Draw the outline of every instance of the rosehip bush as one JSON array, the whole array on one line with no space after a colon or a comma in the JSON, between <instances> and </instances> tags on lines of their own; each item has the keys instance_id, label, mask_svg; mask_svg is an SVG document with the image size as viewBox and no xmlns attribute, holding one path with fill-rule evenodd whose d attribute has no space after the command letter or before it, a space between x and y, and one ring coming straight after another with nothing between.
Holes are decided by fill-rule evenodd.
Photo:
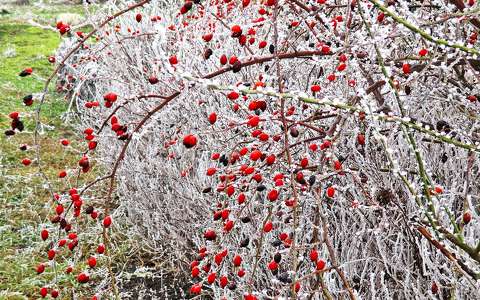
<instances>
[{"instance_id":1,"label":"rosehip bush","mask_svg":"<svg viewBox=\"0 0 480 300\"><path fill-rule=\"evenodd\" d=\"M75 175L60 173L58 180L76 176L78 181L68 180L70 191L54 191L58 220L51 225L65 230L74 224L84 236L69 239L68 245L88 244L76 255L74 271L80 284L99 284L98 293L110 296L117 288L111 260L98 258L109 253L109 234L116 222L130 225L128 234L140 237L139 243L151 252L161 254L162 264L176 269L176 275L188 277L190 288L175 284L182 298L197 296L216 299L402 299L448 297L463 299L477 297L480 277L479 172L480 133L479 106L480 51L477 40L480 23L476 1L434 1L430 3L403 1L347 1L245 0L165 2L164 1L109 1L88 18L95 29L89 33L72 33L64 23L60 28L71 36L54 61L60 89L70 91L67 97L78 117L80 148ZM103 265L111 279L107 283L92 275ZM90 243L89 236L102 235L102 247ZM83 178L94 169L101 174L94 181ZM57 261L55 244L47 257ZM43 273L45 265L40 265L36 273ZM37 111L46 97L43 93Z\"/></svg>"}]
</instances>

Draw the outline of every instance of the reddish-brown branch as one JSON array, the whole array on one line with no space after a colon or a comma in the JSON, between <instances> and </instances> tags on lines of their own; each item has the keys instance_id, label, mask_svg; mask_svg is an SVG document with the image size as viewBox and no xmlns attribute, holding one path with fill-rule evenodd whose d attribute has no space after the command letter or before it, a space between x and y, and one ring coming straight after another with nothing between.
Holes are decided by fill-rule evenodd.
<instances>
[{"instance_id":1,"label":"reddish-brown branch","mask_svg":"<svg viewBox=\"0 0 480 300\"><path fill-rule=\"evenodd\" d=\"M332 265L340 277L342 281L345 288L348 292L350 299L354 300L356 298L348 282L344 273L340 267L338 267L335 251L332 244L328 234L328 226L327 219L323 213L320 207L320 216L322 223L323 239L326 245ZM320 197L320 190L315 194L317 194L317 198ZM320 205L321 200L317 201Z\"/></svg>"},{"instance_id":2,"label":"reddish-brown branch","mask_svg":"<svg viewBox=\"0 0 480 300\"><path fill-rule=\"evenodd\" d=\"M464 271L475 280L478 280L480 277L480 275L476 273L467 266L460 260L457 259L455 255L451 252L443 245L432 237L430 233L425 227L421 226L417 226L417 231L419 231L422 236L423 236L436 248L446 257L451 261L460 266L463 271Z\"/></svg>"},{"instance_id":3,"label":"reddish-brown branch","mask_svg":"<svg viewBox=\"0 0 480 300\"><path fill-rule=\"evenodd\" d=\"M313 51L302 51L286 53L279 53L278 56L279 59L288 59L305 57L309 57L317 55L333 55L333 53L331 52L327 54L324 53L320 50ZM258 58L254 58L248 61L242 63L242 67L244 67L262 63L275 59L276 55L267 56ZM210 79L217 76L232 70L234 68L230 66L218 70L212 73L202 76L203 79Z\"/></svg>"},{"instance_id":4,"label":"reddish-brown branch","mask_svg":"<svg viewBox=\"0 0 480 300\"><path fill-rule=\"evenodd\" d=\"M451 0L449 1L457 7L457 9L458 9L463 12L463 11L466 7L465 6L465 2L464 4L463 0ZM476 18L470 18L469 20L471 24L480 29L480 20Z\"/></svg>"},{"instance_id":5,"label":"reddish-brown branch","mask_svg":"<svg viewBox=\"0 0 480 300\"><path fill-rule=\"evenodd\" d=\"M120 163L123 159L125 155L127 149L132 139L134 133L137 133L152 116L163 108L171 101L179 95L181 94L177 91L171 95L162 99L166 99L152 110L148 112L133 130L129 137L126 141L122 148L120 153L113 166L110 179L110 185L109 190L107 196L107 203L110 203L111 199L111 195L113 191L114 182L116 173L118 169Z\"/></svg>"}]
</instances>

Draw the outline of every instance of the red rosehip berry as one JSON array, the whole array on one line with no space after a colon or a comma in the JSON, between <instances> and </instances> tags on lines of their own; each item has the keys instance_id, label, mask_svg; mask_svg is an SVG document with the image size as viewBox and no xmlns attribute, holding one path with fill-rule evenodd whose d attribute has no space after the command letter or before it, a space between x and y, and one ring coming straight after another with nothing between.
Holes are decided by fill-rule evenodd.
<instances>
[{"instance_id":1,"label":"red rosehip berry","mask_svg":"<svg viewBox=\"0 0 480 300\"><path fill-rule=\"evenodd\" d=\"M322 259L321 259L317 261L316 264L316 269L319 270L323 270L325 268L326 264L326 262Z\"/></svg>"},{"instance_id":2,"label":"red rosehip berry","mask_svg":"<svg viewBox=\"0 0 480 300\"><path fill-rule=\"evenodd\" d=\"M273 229L273 225L271 221L267 221L269 222L266 222L263 228L264 232L268 233L269 232Z\"/></svg>"},{"instance_id":3,"label":"red rosehip berry","mask_svg":"<svg viewBox=\"0 0 480 300\"><path fill-rule=\"evenodd\" d=\"M94 268L96 266L97 262L96 258L93 256L92 256L88 258L88 261L87 261L90 268Z\"/></svg>"},{"instance_id":4,"label":"red rosehip berry","mask_svg":"<svg viewBox=\"0 0 480 300\"><path fill-rule=\"evenodd\" d=\"M105 251L105 245L103 244L99 244L97 247L97 253L99 254L103 254Z\"/></svg>"},{"instance_id":5,"label":"red rosehip berry","mask_svg":"<svg viewBox=\"0 0 480 300\"><path fill-rule=\"evenodd\" d=\"M209 123L213 125L215 122L216 124L217 118L217 114L214 112L210 114L208 118Z\"/></svg>"},{"instance_id":6,"label":"red rosehip berry","mask_svg":"<svg viewBox=\"0 0 480 300\"><path fill-rule=\"evenodd\" d=\"M111 92L104 95L104 100L108 102L114 102L116 101L118 97L116 93Z\"/></svg>"},{"instance_id":7,"label":"red rosehip berry","mask_svg":"<svg viewBox=\"0 0 480 300\"><path fill-rule=\"evenodd\" d=\"M467 211L463 214L462 220L463 218L463 222L465 225L469 224L472 218L472 216L471 212Z\"/></svg>"},{"instance_id":8,"label":"red rosehip berry","mask_svg":"<svg viewBox=\"0 0 480 300\"><path fill-rule=\"evenodd\" d=\"M321 88L319 85L315 85L311 86L311 91L315 93L318 92L320 92Z\"/></svg>"},{"instance_id":9,"label":"red rosehip berry","mask_svg":"<svg viewBox=\"0 0 480 300\"><path fill-rule=\"evenodd\" d=\"M175 65L178 64L178 60L176 56L174 55L169 58L169 62L171 65Z\"/></svg>"},{"instance_id":10,"label":"red rosehip berry","mask_svg":"<svg viewBox=\"0 0 480 300\"><path fill-rule=\"evenodd\" d=\"M45 265L43 264L39 264L36 269L37 274L42 274L45 270Z\"/></svg>"},{"instance_id":11,"label":"red rosehip berry","mask_svg":"<svg viewBox=\"0 0 480 300\"><path fill-rule=\"evenodd\" d=\"M358 144L363 145L365 145L365 136L362 134L358 134L357 137Z\"/></svg>"},{"instance_id":12,"label":"red rosehip berry","mask_svg":"<svg viewBox=\"0 0 480 300\"><path fill-rule=\"evenodd\" d=\"M103 226L106 228L110 227L112 223L112 220L110 216L106 216L103 220Z\"/></svg>"},{"instance_id":13,"label":"red rosehip berry","mask_svg":"<svg viewBox=\"0 0 480 300\"><path fill-rule=\"evenodd\" d=\"M310 260L314 262L316 262L318 259L318 253L316 249L312 249L310 252Z\"/></svg>"},{"instance_id":14,"label":"red rosehip berry","mask_svg":"<svg viewBox=\"0 0 480 300\"><path fill-rule=\"evenodd\" d=\"M46 287L42 287L40 290L40 294L42 298L45 298L46 297L48 293L48 289Z\"/></svg>"},{"instance_id":15,"label":"red rosehip berry","mask_svg":"<svg viewBox=\"0 0 480 300\"><path fill-rule=\"evenodd\" d=\"M49 235L49 233L47 229L43 229L41 232L41 236L42 240L46 241L44 240L48 239Z\"/></svg>"},{"instance_id":16,"label":"red rosehip berry","mask_svg":"<svg viewBox=\"0 0 480 300\"><path fill-rule=\"evenodd\" d=\"M272 271L276 270L278 268L278 264L274 261L271 261L268 265L268 269Z\"/></svg>"},{"instance_id":17,"label":"red rosehip berry","mask_svg":"<svg viewBox=\"0 0 480 300\"><path fill-rule=\"evenodd\" d=\"M197 139L194 135L190 134L188 135L186 135L183 139L183 145L188 149L194 147L197 143Z\"/></svg>"},{"instance_id":18,"label":"red rosehip berry","mask_svg":"<svg viewBox=\"0 0 480 300\"><path fill-rule=\"evenodd\" d=\"M329 198L333 198L335 194L335 188L331 186L327 188L326 193Z\"/></svg>"},{"instance_id":19,"label":"red rosehip berry","mask_svg":"<svg viewBox=\"0 0 480 300\"><path fill-rule=\"evenodd\" d=\"M77 281L80 283L87 283L89 280L89 275L85 273L80 273L77 277Z\"/></svg>"}]
</instances>

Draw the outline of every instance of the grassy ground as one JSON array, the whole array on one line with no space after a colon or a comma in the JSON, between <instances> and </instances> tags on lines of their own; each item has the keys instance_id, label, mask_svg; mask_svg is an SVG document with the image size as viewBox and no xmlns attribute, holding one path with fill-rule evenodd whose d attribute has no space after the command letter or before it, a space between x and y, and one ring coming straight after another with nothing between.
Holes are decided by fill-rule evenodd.
<instances>
[{"instance_id":1,"label":"grassy ground","mask_svg":"<svg viewBox=\"0 0 480 300\"><path fill-rule=\"evenodd\" d=\"M7 10L11 13L0 16L0 198L0 299L29 299L36 298L38 288L44 279L36 276L33 268L41 259L38 252L40 240L39 235L39 225L47 220L47 209L52 205L46 192L41 187L41 179L31 174L34 166L24 167L20 162L23 157L34 157L34 150L21 151L18 147L22 144L32 144L33 118L34 106L28 107L24 106L22 100L23 96L41 91L44 79L52 72L53 66L47 61L47 57L53 54L61 39L57 33L28 25L25 20L33 16L36 21L53 24L55 14L65 11L78 11L79 7L57 5L53 7L34 7L30 6L20 7L9 6ZM59 144L59 139L72 134L70 128L64 125L60 117L68 105L60 95L53 94L44 105L42 122L49 126L41 138L43 152L42 159L48 167L47 172L51 175L66 167L68 159L74 154L65 151ZM8 114L13 111L19 111L26 125L25 132L7 138L3 133L9 126ZM25 67L33 67L35 76L24 78L18 77L18 73Z\"/></svg>"}]
</instances>

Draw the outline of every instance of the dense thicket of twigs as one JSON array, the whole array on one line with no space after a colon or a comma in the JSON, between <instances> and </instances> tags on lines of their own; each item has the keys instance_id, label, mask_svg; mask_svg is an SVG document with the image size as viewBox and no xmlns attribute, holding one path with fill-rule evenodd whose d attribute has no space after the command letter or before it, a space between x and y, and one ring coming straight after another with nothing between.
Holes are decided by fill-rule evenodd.
<instances>
[{"instance_id":1,"label":"dense thicket of twigs","mask_svg":"<svg viewBox=\"0 0 480 300\"><path fill-rule=\"evenodd\" d=\"M192 278L192 292L219 299L247 298L354 299L478 298L480 271L479 179L480 125L479 81L480 63L476 34L479 29L478 6L456 1L281 1L203 1L199 4L151 1L116 18L101 27L95 26L133 2L113 0L87 18L98 30L96 42L88 40L85 47L68 58L62 76L72 75L70 100L78 110L82 129L93 127L98 144L94 154L88 153L91 163L105 166L105 176L84 191L92 203L113 204L112 189L118 194L119 208L113 212L114 220L133 224L131 231L150 252L162 253L162 265L176 268L190 278L190 261L198 261L201 275ZM119 95L111 107L106 107L102 98L110 92ZM189 149L181 141L192 133L199 142ZM240 63L221 65L221 55L237 57ZM76 36L59 56L64 58L78 42ZM117 117L122 133L112 131L112 116ZM106 190L97 188L104 179L113 184ZM99 107L87 108L90 101L102 101ZM204 237L214 231L217 239L210 241ZM206 176L208 168L215 168L214 176ZM213 125L209 121L213 112L218 118ZM215 284L207 282L216 273Z\"/></svg>"}]
</instances>

